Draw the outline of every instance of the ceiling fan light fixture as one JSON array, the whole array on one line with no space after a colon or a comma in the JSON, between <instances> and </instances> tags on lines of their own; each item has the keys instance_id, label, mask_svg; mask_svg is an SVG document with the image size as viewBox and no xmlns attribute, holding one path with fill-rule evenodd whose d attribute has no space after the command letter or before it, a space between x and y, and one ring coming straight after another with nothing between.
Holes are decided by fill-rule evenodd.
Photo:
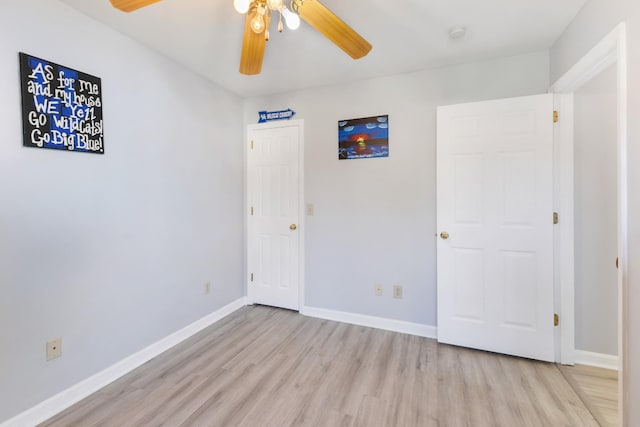
<instances>
[{"instance_id":1,"label":"ceiling fan light fixture","mask_svg":"<svg viewBox=\"0 0 640 427\"><path fill-rule=\"evenodd\" d=\"M284 0L267 0L267 4L270 9L276 11L280 11L285 7L284 4Z\"/></svg>"},{"instance_id":2,"label":"ceiling fan light fixture","mask_svg":"<svg viewBox=\"0 0 640 427\"><path fill-rule=\"evenodd\" d=\"M257 34L260 34L264 32L266 28L265 21L263 15L256 11L255 15L251 21L251 30Z\"/></svg>"},{"instance_id":3,"label":"ceiling fan light fixture","mask_svg":"<svg viewBox=\"0 0 640 427\"><path fill-rule=\"evenodd\" d=\"M249 0L234 0L234 7L237 12L241 14L246 14L249 10L251 1Z\"/></svg>"},{"instance_id":4,"label":"ceiling fan light fixture","mask_svg":"<svg viewBox=\"0 0 640 427\"><path fill-rule=\"evenodd\" d=\"M283 6L282 15L285 20L287 27L291 30L295 30L299 28L301 21L300 22L300 17L296 14L292 12L287 8Z\"/></svg>"},{"instance_id":5,"label":"ceiling fan light fixture","mask_svg":"<svg viewBox=\"0 0 640 427\"><path fill-rule=\"evenodd\" d=\"M255 75L261 73L265 50L269 36L269 27L271 20L275 18L274 13L278 12L278 32L282 31L284 21L289 29L294 30L298 28L303 20L352 58L357 59L364 57L371 51L372 45L334 13L322 4L322 0L249 0L249 10L244 19L244 32L239 71L245 75Z\"/></svg>"}]
</instances>

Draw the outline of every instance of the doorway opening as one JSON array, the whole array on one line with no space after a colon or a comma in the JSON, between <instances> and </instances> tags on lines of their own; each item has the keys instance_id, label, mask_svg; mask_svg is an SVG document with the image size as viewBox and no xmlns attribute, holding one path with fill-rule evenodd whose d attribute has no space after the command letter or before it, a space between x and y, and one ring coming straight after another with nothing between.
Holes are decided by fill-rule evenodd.
<instances>
[{"instance_id":1,"label":"doorway opening","mask_svg":"<svg viewBox=\"0 0 640 427\"><path fill-rule=\"evenodd\" d=\"M610 67L614 67L616 80L615 95L615 138L607 148L615 153L615 217L616 227L614 243L617 254L611 256L610 264L618 267L612 292L617 292L617 357L618 381L618 423L624 426L627 390L625 381L627 357L627 344L625 336L628 309L626 305L627 283L626 269L627 251L627 147L626 124L627 118L626 95L627 90L626 41L626 24L620 24L552 86L551 90L556 96L555 104L561 118L556 130L556 145L555 190L556 208L561 215L555 238L556 288L557 308L561 315L560 330L557 336L558 360L566 366L584 361L585 351L576 351L576 344L585 345L584 333L576 334L576 326L581 322L584 328L585 317L576 317L576 295L584 297L584 288L576 293L576 279L580 279L585 271L575 272L579 262L584 263L583 254L576 252L576 243L585 236L576 236L576 222L581 223L585 217L578 217L577 206L574 202L576 160L574 141L578 133L574 127L577 110L575 101L580 97L580 91L598 82L598 77L602 78ZM608 343L590 344L606 348L612 345Z\"/></svg>"}]
</instances>

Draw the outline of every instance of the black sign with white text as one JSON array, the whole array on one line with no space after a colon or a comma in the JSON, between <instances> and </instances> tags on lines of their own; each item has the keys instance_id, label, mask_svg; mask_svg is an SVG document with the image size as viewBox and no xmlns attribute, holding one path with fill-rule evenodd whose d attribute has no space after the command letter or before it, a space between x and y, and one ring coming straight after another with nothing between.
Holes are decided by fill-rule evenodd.
<instances>
[{"instance_id":1,"label":"black sign with white text","mask_svg":"<svg viewBox=\"0 0 640 427\"><path fill-rule=\"evenodd\" d=\"M31 147L104 154L104 142L101 79L57 64L22 53L20 53L20 63L23 121L23 146Z\"/></svg>"}]
</instances>

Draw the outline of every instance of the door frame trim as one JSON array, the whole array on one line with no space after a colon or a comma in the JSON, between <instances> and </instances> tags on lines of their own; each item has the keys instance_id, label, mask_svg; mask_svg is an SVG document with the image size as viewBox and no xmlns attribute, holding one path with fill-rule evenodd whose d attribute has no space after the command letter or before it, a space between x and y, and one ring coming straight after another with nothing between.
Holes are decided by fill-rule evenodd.
<instances>
[{"instance_id":1,"label":"door frame trim","mask_svg":"<svg viewBox=\"0 0 640 427\"><path fill-rule=\"evenodd\" d=\"M291 127L297 127L299 148L298 153L298 183L299 187L298 212L299 220L298 233L299 237L298 270L298 309L299 313L304 307L305 295L305 250L305 223L304 174L304 119L291 120L275 121L262 124L252 124L247 126L245 138L244 183L244 198L245 210L244 225L245 229L244 238L244 261L245 283L245 293L248 305L254 304L249 295L249 288L250 284L248 259L249 237L249 222L250 218L249 205L249 188L248 175L249 171L248 156L250 144L250 133L256 130L273 129Z\"/></svg>"},{"instance_id":2,"label":"door frame trim","mask_svg":"<svg viewBox=\"0 0 640 427\"><path fill-rule=\"evenodd\" d=\"M611 65L616 64L617 70L617 137L618 231L618 252L620 263L618 274L619 396L618 408L619 425L625 425L628 418L628 388L626 378L628 372L628 276L627 272L628 256L628 227L627 120L627 34L626 25L623 21L597 44L550 88L550 92L557 94L559 107L563 116L569 113L571 119L573 114L573 93ZM556 131L559 160L557 174L561 174L556 184L556 191L562 216L558 229L558 245L554 254L559 271L556 284L560 295L560 308L563 319L560 326L560 363L572 365L575 361L575 351L574 262L574 247L573 234L574 220L573 197L573 120L561 121Z\"/></svg>"}]
</instances>

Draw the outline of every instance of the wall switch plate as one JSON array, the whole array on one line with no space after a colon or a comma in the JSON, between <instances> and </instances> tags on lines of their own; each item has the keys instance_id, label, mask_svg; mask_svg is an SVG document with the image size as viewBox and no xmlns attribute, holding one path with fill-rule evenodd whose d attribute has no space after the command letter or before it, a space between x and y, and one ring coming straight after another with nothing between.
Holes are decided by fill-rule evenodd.
<instances>
[{"instance_id":1,"label":"wall switch plate","mask_svg":"<svg viewBox=\"0 0 640 427\"><path fill-rule=\"evenodd\" d=\"M204 294L210 294L211 290L211 284L210 282L206 282L204 286Z\"/></svg>"},{"instance_id":2,"label":"wall switch plate","mask_svg":"<svg viewBox=\"0 0 640 427\"><path fill-rule=\"evenodd\" d=\"M382 296L383 294L383 288L382 284L376 284L374 288L375 295L378 296Z\"/></svg>"},{"instance_id":3,"label":"wall switch plate","mask_svg":"<svg viewBox=\"0 0 640 427\"><path fill-rule=\"evenodd\" d=\"M57 338L47 342L46 347L46 360L49 361L61 357L62 353L62 347L61 349L62 342L62 338Z\"/></svg>"},{"instance_id":4,"label":"wall switch plate","mask_svg":"<svg viewBox=\"0 0 640 427\"><path fill-rule=\"evenodd\" d=\"M314 204L307 204L306 207L306 215L309 216L314 216Z\"/></svg>"},{"instance_id":5,"label":"wall switch plate","mask_svg":"<svg viewBox=\"0 0 640 427\"><path fill-rule=\"evenodd\" d=\"M403 287L400 285L394 285L393 288L393 294L394 298L398 299L402 299L403 297Z\"/></svg>"}]
</instances>

